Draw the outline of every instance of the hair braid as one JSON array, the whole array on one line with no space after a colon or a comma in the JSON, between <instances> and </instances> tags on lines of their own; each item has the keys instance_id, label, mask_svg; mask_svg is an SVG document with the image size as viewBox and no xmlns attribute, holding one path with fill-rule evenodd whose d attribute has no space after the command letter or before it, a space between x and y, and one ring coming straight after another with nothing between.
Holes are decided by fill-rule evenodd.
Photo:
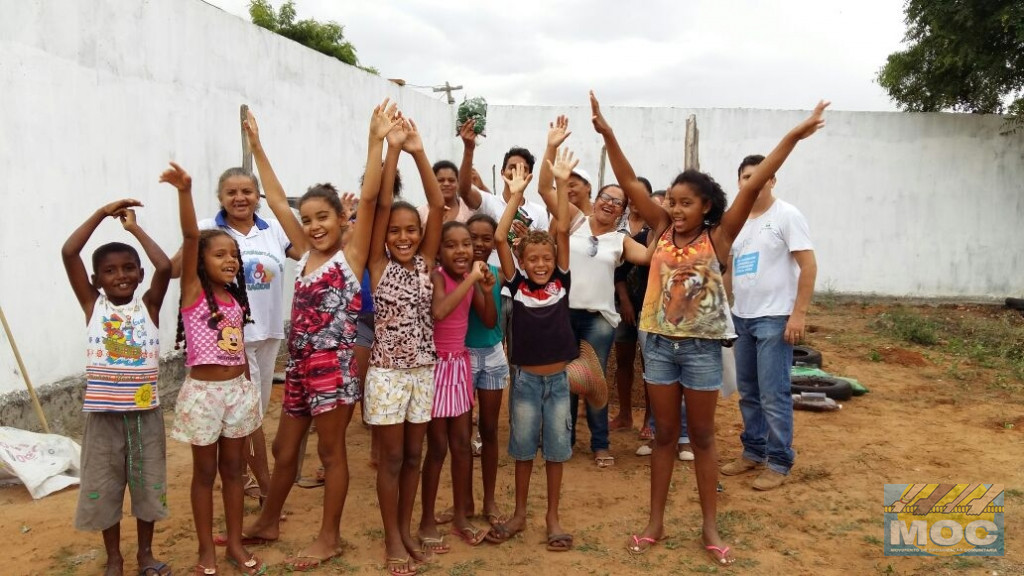
<instances>
[{"instance_id":1,"label":"hair braid","mask_svg":"<svg viewBox=\"0 0 1024 576\"><path fill-rule=\"evenodd\" d=\"M255 322L252 316L246 287L244 267L241 263L240 248L236 240L232 239L239 254L239 268L233 283L226 285L226 289L234 298L238 303L242 310L242 320L243 326L247 324L254 324Z\"/></svg>"}]
</instances>

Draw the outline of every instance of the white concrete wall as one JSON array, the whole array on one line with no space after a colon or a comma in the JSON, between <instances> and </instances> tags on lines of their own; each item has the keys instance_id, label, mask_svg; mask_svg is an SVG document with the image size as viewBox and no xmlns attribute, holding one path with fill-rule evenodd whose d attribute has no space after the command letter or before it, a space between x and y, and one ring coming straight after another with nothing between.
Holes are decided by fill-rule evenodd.
<instances>
[{"instance_id":1,"label":"white concrete wall","mask_svg":"<svg viewBox=\"0 0 1024 576\"><path fill-rule=\"evenodd\" d=\"M397 100L405 113L418 121L430 157L448 156L454 143L453 113L447 104L340 63L198 0L143 2L133 0L0 0L3 16L0 23L0 206L0 301L36 386L83 371L84 320L65 278L59 252L68 235L96 208L119 197L134 197L146 204L139 212L140 223L170 255L181 244L175 192L156 180L170 159L179 162L193 175L196 210L202 218L216 211L215 185L221 171L241 163L239 104L248 103L258 116L262 138L286 191L298 196L311 184L327 181L355 192L365 163L368 122L372 108L386 95ZM6 338L0 334L0 393L24 389ZM161 313L161 334L165 351L172 350L178 295L175 281ZM114 239L134 242L115 221L106 221L83 251L88 268L92 249ZM412 198L422 198L413 164L404 158L401 166Z\"/></svg>"},{"instance_id":2,"label":"white concrete wall","mask_svg":"<svg viewBox=\"0 0 1024 576\"><path fill-rule=\"evenodd\" d=\"M1024 295L1024 135L1000 136L1001 117L975 115L828 112L826 129L800 144L779 173L776 194L798 206L809 220L818 258L818 291L925 297L963 297L982 298ZM700 133L700 168L714 176L732 198L738 188L736 170L743 156L756 153L766 154L789 129L806 117L807 112L736 109L617 108L606 102L603 110L637 173L649 178L656 189L666 187L682 167L686 116L695 113ZM543 150L548 123L559 114L567 114L573 134L566 143L582 158L581 165L597 180L603 140L592 130L589 105L572 108L524 107L493 107L488 118L488 136L475 154L480 168L500 167L503 152L513 145L525 146L539 156ZM615 181L609 165L604 182ZM581 89L581 104L586 104L586 93Z\"/></svg>"},{"instance_id":3,"label":"white concrete wall","mask_svg":"<svg viewBox=\"0 0 1024 576\"><path fill-rule=\"evenodd\" d=\"M198 214L211 216L216 208L214 187L219 172L240 162L239 104L248 102L258 115L264 142L285 188L295 196L315 182L328 181L355 191L364 163L369 110L386 95L397 99L405 112L419 123L431 159L460 159L461 145L454 136L452 108L442 102L341 64L197 0L140 3L135 0L0 0L0 173L4 176L0 194L0 299L35 384L45 384L82 371L82 318L65 278L58 251L67 236L93 209L124 195L144 201L140 222L169 254L181 243L174 192L156 181L168 160L176 160L192 172ZM824 133L801 145L779 175L778 194L798 205L808 217L818 246L819 290L920 296L993 297L1024 292L1024 240L1020 224L1024 219L1024 137L998 137L998 117L834 112ZM619 109L607 102L606 112L638 171L663 188L681 166L685 117L695 112L701 132L701 163L729 191L735 190L735 167L744 154L767 151L805 113L743 110ZM509 146L519 144L541 154L547 124L557 113L568 113L574 134L568 143L583 157L583 165L597 178L601 142L590 126L588 108L490 107L488 136L477 150L477 166L487 180ZM0 335L0 394L23 389L6 337ZM171 350L178 294L174 284L160 319L165 350ZM95 245L128 236L113 221L104 223L82 254L88 257ZM412 163L402 159L408 199L418 204L423 197Z\"/></svg>"}]
</instances>

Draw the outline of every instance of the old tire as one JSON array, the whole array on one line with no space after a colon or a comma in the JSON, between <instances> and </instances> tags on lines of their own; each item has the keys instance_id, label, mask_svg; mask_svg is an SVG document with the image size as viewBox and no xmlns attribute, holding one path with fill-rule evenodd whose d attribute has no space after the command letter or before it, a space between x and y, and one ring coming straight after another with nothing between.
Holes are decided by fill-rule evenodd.
<instances>
[{"instance_id":1,"label":"old tire","mask_svg":"<svg viewBox=\"0 0 1024 576\"><path fill-rule=\"evenodd\" d=\"M793 346L793 365L807 365L821 368L822 364L822 354L818 351L812 348L805 346Z\"/></svg>"},{"instance_id":2,"label":"old tire","mask_svg":"<svg viewBox=\"0 0 1024 576\"><path fill-rule=\"evenodd\" d=\"M852 387L849 382L836 378L816 376L793 376L791 379L791 394L799 394L803 392L810 392L825 393L827 397L837 401L848 400L852 397L853 393Z\"/></svg>"}]
</instances>

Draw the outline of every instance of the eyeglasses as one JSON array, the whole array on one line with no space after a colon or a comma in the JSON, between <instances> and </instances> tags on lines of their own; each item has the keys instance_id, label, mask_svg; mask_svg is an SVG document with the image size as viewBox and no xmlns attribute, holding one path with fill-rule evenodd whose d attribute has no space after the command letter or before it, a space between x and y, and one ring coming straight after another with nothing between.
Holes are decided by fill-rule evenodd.
<instances>
[{"instance_id":1,"label":"eyeglasses","mask_svg":"<svg viewBox=\"0 0 1024 576\"><path fill-rule=\"evenodd\" d=\"M596 236L590 236L589 239L590 245L588 251L588 256L592 257L596 256L597 252L598 252L599 240Z\"/></svg>"},{"instance_id":2,"label":"eyeglasses","mask_svg":"<svg viewBox=\"0 0 1024 576\"><path fill-rule=\"evenodd\" d=\"M625 206L625 200L613 197L606 193L602 192L597 194L596 199L604 201L609 203L616 207L621 208Z\"/></svg>"}]
</instances>

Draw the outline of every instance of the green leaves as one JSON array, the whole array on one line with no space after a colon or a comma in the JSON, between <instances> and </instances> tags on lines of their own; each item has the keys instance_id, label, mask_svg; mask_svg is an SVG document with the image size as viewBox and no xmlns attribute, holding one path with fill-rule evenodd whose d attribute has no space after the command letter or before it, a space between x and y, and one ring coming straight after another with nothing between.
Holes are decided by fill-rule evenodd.
<instances>
[{"instance_id":1,"label":"green leaves","mask_svg":"<svg viewBox=\"0 0 1024 576\"><path fill-rule=\"evenodd\" d=\"M249 11L251 19L254 24L281 35L312 49L350 65L356 66L373 74L377 74L377 69L360 66L354 46L344 38L344 27L333 21L322 23L312 19L296 20L297 14L293 0L286 0L276 12L269 0L250 0Z\"/></svg>"}]
</instances>

